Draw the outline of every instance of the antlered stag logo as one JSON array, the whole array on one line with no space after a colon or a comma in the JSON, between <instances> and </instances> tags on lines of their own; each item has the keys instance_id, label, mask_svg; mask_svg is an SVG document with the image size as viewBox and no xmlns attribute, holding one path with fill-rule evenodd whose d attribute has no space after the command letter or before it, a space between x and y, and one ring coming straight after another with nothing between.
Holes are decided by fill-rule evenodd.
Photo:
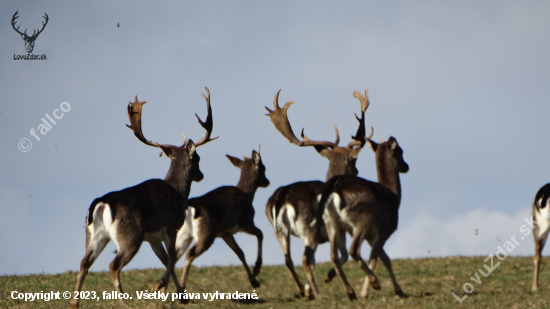
<instances>
[{"instance_id":1,"label":"antlered stag logo","mask_svg":"<svg viewBox=\"0 0 550 309\"><path fill-rule=\"evenodd\" d=\"M43 22L43 25L41 30L33 30L33 34L30 36L27 35L27 31L26 29L23 33L19 31L19 25L17 28L15 27L16 21L16 19L20 17L18 15L17 17L18 11L16 11L13 16L12 21L12 26L15 31L20 34L22 38L25 42L25 47L27 51L27 53L32 53L33 49L34 49L35 41L38 36L44 29L47 24L49 19L48 14L44 13L45 22Z\"/></svg>"}]
</instances>

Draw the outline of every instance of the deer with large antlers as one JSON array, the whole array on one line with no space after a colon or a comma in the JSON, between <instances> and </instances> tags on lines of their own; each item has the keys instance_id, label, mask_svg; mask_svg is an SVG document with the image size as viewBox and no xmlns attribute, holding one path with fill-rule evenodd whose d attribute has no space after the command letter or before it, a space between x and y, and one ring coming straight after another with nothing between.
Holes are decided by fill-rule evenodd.
<instances>
[{"instance_id":1,"label":"deer with large antlers","mask_svg":"<svg viewBox=\"0 0 550 309\"><path fill-rule=\"evenodd\" d=\"M343 231L347 232L353 237L349 252L353 260L359 264L361 268L367 275L360 295L367 298L369 286L379 291L380 285L374 271L379 257L390 275L396 294L401 297L406 297L396 280L389 258L383 248L386 241L397 228L398 220L398 211L401 199L401 187L399 173L406 173L410 168L403 158L403 151L394 137L390 137L388 141L378 144L369 139L368 141L375 154L378 182L374 182L352 175L342 175L336 176L329 180L320 200L316 214L316 220L312 225L320 225L324 221L331 246L330 254L337 273L343 282L347 294L350 300L356 300L356 295L346 278L341 266L337 251L341 246L340 241ZM368 267L361 257L360 252L363 240L367 241L372 247Z\"/></svg>"},{"instance_id":2,"label":"deer with large antlers","mask_svg":"<svg viewBox=\"0 0 550 309\"><path fill-rule=\"evenodd\" d=\"M135 102L128 105L129 127L140 141L150 146L161 148L163 154L172 161L165 179L151 179L135 186L107 194L94 200L88 210L86 218L86 253L81 263L76 285L74 291L79 292L89 269L111 239L116 245L116 256L108 268L118 294L124 293L119 278L122 268L127 265L138 251L143 241L149 242L154 252L166 267L166 271L161 279L155 285L154 290L165 290L171 275L180 294L184 292L177 280L174 267L177 260L176 247L177 232L184 222L186 206L192 181L200 181L204 178L199 166L200 158L196 151L197 147L215 139L210 137L213 125L209 91L206 87L207 96L203 95L206 100L208 113L205 123L197 116L199 122L206 132L198 143L185 139L182 146L176 146L151 142L144 137L141 127L142 108L146 101L140 102L135 96ZM79 306L78 292L71 302L73 309ZM126 300L120 298L122 305L127 306ZM163 249L163 241L168 253Z\"/></svg>"},{"instance_id":3,"label":"deer with large antlers","mask_svg":"<svg viewBox=\"0 0 550 309\"><path fill-rule=\"evenodd\" d=\"M43 31L49 20L48 14L44 13L46 15L42 17L46 20L43 23L42 29L38 30L33 30L33 34L30 36L27 35L27 31L26 29L23 33L19 31L20 26L19 25L16 29L16 19L20 17L18 15L17 17L18 11L16 11L13 16L12 19L11 23L13 28L17 33L21 35L21 37L25 42L25 47L27 51L27 53L32 53L33 49L34 49L35 41L40 33Z\"/></svg>"},{"instance_id":4,"label":"deer with large antlers","mask_svg":"<svg viewBox=\"0 0 550 309\"><path fill-rule=\"evenodd\" d=\"M318 197L323 191L325 183L318 181L307 181L294 183L277 189L267 202L266 209L266 215L273 227L277 238L285 254L285 263L296 283L301 296L318 299L323 298L317 287L313 275L313 268L315 264L314 254L318 245L329 241L325 226L321 224L311 226L315 216ZM287 116L287 110L294 101L289 101L280 109L278 102L280 90L275 96L273 104L274 110L267 109L268 115L278 131L288 140L292 143L299 146L313 146L319 154L329 160L329 167L326 177L326 181L337 175L357 175L356 160L358 155L365 143L365 132L364 115L369 105L368 94L365 89L365 97L358 92L354 92L353 96L361 102L361 117L356 117L359 122L359 127L355 136L351 136L353 140L345 147L340 147L338 130L335 125L336 142L320 141L312 141L304 135L303 130L301 136L303 140L299 140L294 134ZM302 261L308 282L305 287L300 281L294 267L290 254L290 235L298 237L304 241L305 249ZM342 233L340 242L342 258L342 265L347 259L347 252L345 246L345 234ZM327 275L325 282L330 282L336 273L333 268ZM372 137L372 133L368 138Z\"/></svg>"},{"instance_id":5,"label":"deer with large antlers","mask_svg":"<svg viewBox=\"0 0 550 309\"><path fill-rule=\"evenodd\" d=\"M243 160L227 155L232 164L242 170L237 186L222 186L203 195L189 200L184 226L178 231L176 248L178 260L194 240L194 245L187 251L181 279L182 288L186 287L190 266L195 259L210 248L216 238L222 238L225 242L236 254L242 263L247 273L250 282L253 288L258 288L260 284L255 277L259 274L262 263L262 248L263 234L254 224L255 211L252 204L257 187L266 187L270 184L265 175L265 167L262 162L259 152L253 151L250 159L243 156ZM242 251L232 235L241 231L257 237L258 245L258 254L253 273L249 269Z\"/></svg>"}]
</instances>

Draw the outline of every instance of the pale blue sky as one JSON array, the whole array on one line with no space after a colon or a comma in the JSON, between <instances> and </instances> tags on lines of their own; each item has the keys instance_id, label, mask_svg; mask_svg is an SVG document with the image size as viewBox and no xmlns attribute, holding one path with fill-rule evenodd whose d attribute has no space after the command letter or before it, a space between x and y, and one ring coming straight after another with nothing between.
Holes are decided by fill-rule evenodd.
<instances>
[{"instance_id":1,"label":"pale blue sky","mask_svg":"<svg viewBox=\"0 0 550 309\"><path fill-rule=\"evenodd\" d=\"M2 97L0 110L0 274L57 273L77 269L84 254L84 217L93 199L152 178L164 178L170 162L158 156L158 150L140 143L127 128L126 104L136 96L149 102L144 109L143 128L146 138L162 143L182 144L182 133L197 140L203 132L193 113L205 118L204 87L210 87L216 140L198 149L205 180L192 186L191 196L200 195L221 185L236 184L240 173L224 156L248 156L261 143L261 154L272 186L258 190L255 198L256 224L264 232L264 263L284 264L283 253L264 214L265 203L277 187L296 181L325 178L328 162L312 149L300 148L287 142L274 128L264 111L280 88L280 101L295 100L288 117L297 132L302 126L310 139L334 140L333 124L338 125L343 145L355 131L359 103L350 94L369 88L371 105L366 114L366 124L375 128L375 138L397 137L411 171L402 177L403 194L399 228L386 245L391 258L460 255L486 255L495 251L500 242L518 231L538 189L548 181L550 70L550 2L538 1L414 1L309 1L289 2L217 1L185 2L96 1L92 2L56 1L41 2L1 1L0 6L0 76ZM14 55L25 54L24 42L11 26L11 17L19 9L21 30L39 28L45 11L50 21L37 40L33 54L47 54L47 61L13 60ZM196 261L196 265L240 264L237 257L220 241ZM66 100L72 107L39 142L28 133ZM146 243L127 268L163 267ZM376 180L373 152L365 147L356 163L362 177ZM236 238L250 262L256 257L254 237L243 235ZM106 270L113 256L113 246L107 248L91 270ZM531 236L514 253L532 256L533 246ZM294 237L292 250L296 265L300 263L303 245ZM16 147L22 138L30 138L34 147L25 154ZM316 256L318 261L329 261L327 245L321 246ZM370 249L365 244L363 252L366 257Z\"/></svg>"}]
</instances>

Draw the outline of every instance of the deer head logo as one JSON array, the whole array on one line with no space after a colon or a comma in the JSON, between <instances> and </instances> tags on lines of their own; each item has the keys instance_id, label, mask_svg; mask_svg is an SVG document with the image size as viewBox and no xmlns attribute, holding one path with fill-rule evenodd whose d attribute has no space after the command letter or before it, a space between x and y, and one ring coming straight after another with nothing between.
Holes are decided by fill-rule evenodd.
<instances>
[{"instance_id":1,"label":"deer head logo","mask_svg":"<svg viewBox=\"0 0 550 309\"><path fill-rule=\"evenodd\" d=\"M18 15L17 17L18 11L16 11L13 16L12 21L11 23L14 30L21 35L22 38L25 42L25 47L27 51L27 53L32 53L32 52L34 48L35 41L38 36L44 29L47 24L49 19L48 14L44 13L45 22L43 22L43 25L41 30L33 30L33 34L30 36L27 35L27 31L26 29L23 33L19 31L19 25L16 29L16 19L20 17Z\"/></svg>"}]
</instances>

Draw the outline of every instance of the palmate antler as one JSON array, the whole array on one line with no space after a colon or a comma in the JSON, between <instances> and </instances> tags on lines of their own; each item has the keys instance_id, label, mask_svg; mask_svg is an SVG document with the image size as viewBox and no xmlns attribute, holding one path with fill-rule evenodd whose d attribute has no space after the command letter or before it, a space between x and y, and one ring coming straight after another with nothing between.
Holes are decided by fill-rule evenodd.
<instances>
[{"instance_id":1,"label":"palmate antler","mask_svg":"<svg viewBox=\"0 0 550 309\"><path fill-rule=\"evenodd\" d=\"M365 135L365 131L364 114L369 105L367 89L365 92L365 98L358 92L353 93L354 97L360 100L361 104L361 118L355 116L359 122L359 127L355 136L352 136L353 141L348 144L345 148L338 146L340 140L338 131L336 125L335 128L336 138L335 142L321 141L314 141L306 137L302 128L301 138L304 140L300 141L294 134L288 119L287 113L288 109L295 102L291 101L287 101L281 109L278 103L278 98L281 90L279 90L273 100L274 110L265 107L272 122L280 133L288 140L292 143L299 146L318 146L330 148L335 151L341 151L346 149L350 149L357 146L361 148L363 147L367 139L371 139L373 134L371 126L371 133L367 138Z\"/></svg>"},{"instance_id":2,"label":"palmate antler","mask_svg":"<svg viewBox=\"0 0 550 309\"><path fill-rule=\"evenodd\" d=\"M128 116L131 124L126 126L131 129L132 129L136 137L145 144L150 146L163 148L163 150L167 148L180 148L185 147L188 142L184 134L184 142L182 146L177 146L166 144L160 144L146 139L142 132L141 120L142 114L142 107L148 101L139 101L136 94L135 98L135 102L129 102L128 109ZM211 134L213 127L212 109L210 103L210 96L209 89L205 86L208 96L203 95L206 101L208 114L205 122L202 121L197 114L195 114L199 122L206 132L202 137L200 141L195 144L195 146L203 145L210 141L214 140L218 137L211 138Z\"/></svg>"}]
</instances>

